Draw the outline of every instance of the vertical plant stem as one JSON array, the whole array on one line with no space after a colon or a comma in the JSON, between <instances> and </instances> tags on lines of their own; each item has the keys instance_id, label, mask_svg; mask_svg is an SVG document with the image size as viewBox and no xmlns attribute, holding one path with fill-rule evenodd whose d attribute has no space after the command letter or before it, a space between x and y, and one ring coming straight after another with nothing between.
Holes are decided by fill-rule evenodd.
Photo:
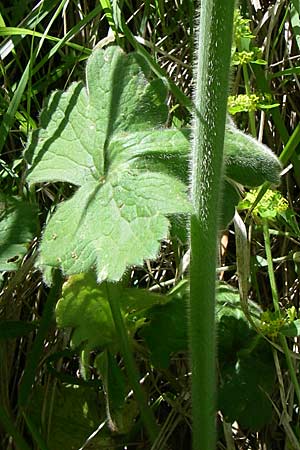
<instances>
[{"instance_id":1,"label":"vertical plant stem","mask_svg":"<svg viewBox=\"0 0 300 450\"><path fill-rule=\"evenodd\" d=\"M214 450L216 443L215 421L216 361L215 315L215 291L218 223L218 211L220 200L220 190L222 175L223 151L227 101L233 21L234 0L201 0L200 26L196 46L196 78L195 101L196 108L192 152L192 168L191 193L194 211L191 217L191 234L190 295L190 338L192 365L192 403L193 425L193 450Z\"/></svg>"},{"instance_id":2,"label":"vertical plant stem","mask_svg":"<svg viewBox=\"0 0 300 450\"><path fill-rule=\"evenodd\" d=\"M248 68L247 64L243 64L242 67L244 78L246 94L249 95L251 95L250 81L249 79ZM251 135L256 138L256 134L255 117L255 112L250 110L248 113L249 116L250 126Z\"/></svg>"},{"instance_id":3,"label":"vertical plant stem","mask_svg":"<svg viewBox=\"0 0 300 450\"><path fill-rule=\"evenodd\" d=\"M276 284L271 251L270 237L268 225L266 219L263 224L263 229L268 267L268 272L271 288L274 309L278 316L281 317L281 312L279 302L279 298ZM292 359L289 347L285 336L279 333L279 340L284 352L288 369L295 391L298 401L300 406L300 388L295 368Z\"/></svg>"},{"instance_id":4,"label":"vertical plant stem","mask_svg":"<svg viewBox=\"0 0 300 450\"><path fill-rule=\"evenodd\" d=\"M276 285L275 276L273 266L272 256L271 249L270 236L269 231L268 224L266 220L264 220L263 226L263 230L265 245L266 254L268 266L268 271L271 289L274 309L277 314L280 315L279 297Z\"/></svg>"},{"instance_id":5,"label":"vertical plant stem","mask_svg":"<svg viewBox=\"0 0 300 450\"><path fill-rule=\"evenodd\" d=\"M140 377L134 359L126 328L124 322L117 297L114 295L110 295L109 285L106 283L107 297L109 301L113 319L120 344L121 350L129 380L139 406L142 418L149 437L152 443L156 440L159 430L153 413L146 401L145 396L139 381Z\"/></svg>"}]
</instances>

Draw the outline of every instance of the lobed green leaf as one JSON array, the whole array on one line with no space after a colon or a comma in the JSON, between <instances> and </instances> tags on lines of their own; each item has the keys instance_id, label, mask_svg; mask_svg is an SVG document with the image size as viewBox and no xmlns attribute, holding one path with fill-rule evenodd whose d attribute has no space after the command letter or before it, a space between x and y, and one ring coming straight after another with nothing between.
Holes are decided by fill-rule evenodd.
<instances>
[{"instance_id":1,"label":"lobed green leaf","mask_svg":"<svg viewBox=\"0 0 300 450\"><path fill-rule=\"evenodd\" d=\"M167 238L171 217L191 213L191 205L187 197L188 169L190 130L164 129L169 111L165 103L166 87L160 79L148 82L149 69L143 59L135 53L127 55L118 47L109 47L105 50L95 50L89 58L86 69L86 87L82 82L72 84L66 92L54 92L50 97L40 117L40 128L31 134L25 153L25 157L29 165L27 180L30 184L46 182L66 182L79 187L73 196L59 205L44 230L40 247L40 254L37 264L46 274L50 267L61 267L65 274L70 275L94 269L97 274L98 281L109 280L116 281L121 278L127 266L143 264L144 259L156 257L161 239ZM277 158L269 149L238 130L230 122L226 127L225 146L225 173L229 182L225 182L224 197L221 218L221 228L226 227L233 217L235 206L238 202L238 194L233 181L249 186L256 186L266 181L279 184L281 167Z\"/></svg>"},{"instance_id":2,"label":"lobed green leaf","mask_svg":"<svg viewBox=\"0 0 300 450\"><path fill-rule=\"evenodd\" d=\"M157 153L162 153L161 143L167 143L167 151L178 151L178 143L188 143L181 133L163 129L162 124L166 121L168 110L165 104L166 88L159 79L148 83L145 65L136 54L125 55L118 47L110 47L105 50L95 50L88 61L86 72L86 87L81 83L74 83L65 93L54 92L41 116L41 128L32 133L25 155L30 165L28 176L29 183L49 181L64 181L80 187L71 199L60 204L44 231L38 263L41 268L60 266L67 275L88 271L91 267L96 269L98 281L120 279L128 265L141 264L145 258L154 258L158 252L160 240L167 236L169 225L166 215L188 213L191 209L184 184L169 173L167 169L162 173L156 172L148 161Z\"/></svg>"}]
</instances>

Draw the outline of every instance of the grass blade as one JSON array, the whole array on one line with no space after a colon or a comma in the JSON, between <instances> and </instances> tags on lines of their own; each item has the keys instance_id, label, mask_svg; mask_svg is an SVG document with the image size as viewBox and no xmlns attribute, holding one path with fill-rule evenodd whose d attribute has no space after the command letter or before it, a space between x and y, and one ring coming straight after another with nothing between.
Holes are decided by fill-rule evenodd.
<instances>
[{"instance_id":1,"label":"grass blade","mask_svg":"<svg viewBox=\"0 0 300 450\"><path fill-rule=\"evenodd\" d=\"M18 448L18 450L31 450L30 448L17 429L11 418L8 415L2 406L0 404L0 422L2 425L7 434L12 437Z\"/></svg>"},{"instance_id":2,"label":"grass blade","mask_svg":"<svg viewBox=\"0 0 300 450\"><path fill-rule=\"evenodd\" d=\"M20 385L18 402L20 407L23 408L27 405L30 395L31 390L35 377L40 358L43 352L44 345L44 341L47 336L49 330L53 323L54 313L54 309L59 296L62 284L62 276L59 270L54 271L53 284L48 295L44 308L43 314L40 321L40 325L30 353L28 356L22 380Z\"/></svg>"}]
</instances>

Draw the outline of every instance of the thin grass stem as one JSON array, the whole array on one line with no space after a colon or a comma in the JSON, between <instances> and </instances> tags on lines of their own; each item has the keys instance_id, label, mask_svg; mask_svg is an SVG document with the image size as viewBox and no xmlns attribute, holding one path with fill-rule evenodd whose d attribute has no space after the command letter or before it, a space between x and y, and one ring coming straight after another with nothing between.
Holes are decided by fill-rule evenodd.
<instances>
[{"instance_id":1,"label":"thin grass stem","mask_svg":"<svg viewBox=\"0 0 300 450\"><path fill-rule=\"evenodd\" d=\"M280 318L281 312L279 302L279 297L275 277L272 256L270 238L269 230L267 221L265 220L263 224L263 232L264 236L265 246L268 268L268 272L270 283L272 295L273 304L275 312L277 313ZM279 334L279 338L281 346L285 355L286 361L288 368L289 373L292 381L299 404L300 404L300 388L296 372L286 338L283 334Z\"/></svg>"},{"instance_id":2,"label":"thin grass stem","mask_svg":"<svg viewBox=\"0 0 300 450\"><path fill-rule=\"evenodd\" d=\"M148 405L143 391L139 381L141 378L134 360L132 349L130 344L127 331L124 322L118 301L115 295L110 295L109 285L106 282L107 297L109 301L113 319L121 348L121 352L123 357L128 377L140 408L140 412L149 437L152 443L154 443L159 433L159 429L152 411Z\"/></svg>"}]
</instances>

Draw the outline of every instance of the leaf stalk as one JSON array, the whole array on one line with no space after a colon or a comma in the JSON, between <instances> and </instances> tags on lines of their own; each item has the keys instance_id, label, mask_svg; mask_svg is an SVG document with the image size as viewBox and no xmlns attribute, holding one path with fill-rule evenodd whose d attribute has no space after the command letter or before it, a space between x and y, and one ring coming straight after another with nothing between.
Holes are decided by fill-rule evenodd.
<instances>
[{"instance_id":1,"label":"leaf stalk","mask_svg":"<svg viewBox=\"0 0 300 450\"><path fill-rule=\"evenodd\" d=\"M116 295L111 295L108 283L105 283L113 319L121 348L121 351L130 383L139 405L141 416L151 442L154 443L158 435L158 427L153 413L146 401L145 396L139 381L140 377L134 358L129 339L122 315L119 303Z\"/></svg>"}]
</instances>

